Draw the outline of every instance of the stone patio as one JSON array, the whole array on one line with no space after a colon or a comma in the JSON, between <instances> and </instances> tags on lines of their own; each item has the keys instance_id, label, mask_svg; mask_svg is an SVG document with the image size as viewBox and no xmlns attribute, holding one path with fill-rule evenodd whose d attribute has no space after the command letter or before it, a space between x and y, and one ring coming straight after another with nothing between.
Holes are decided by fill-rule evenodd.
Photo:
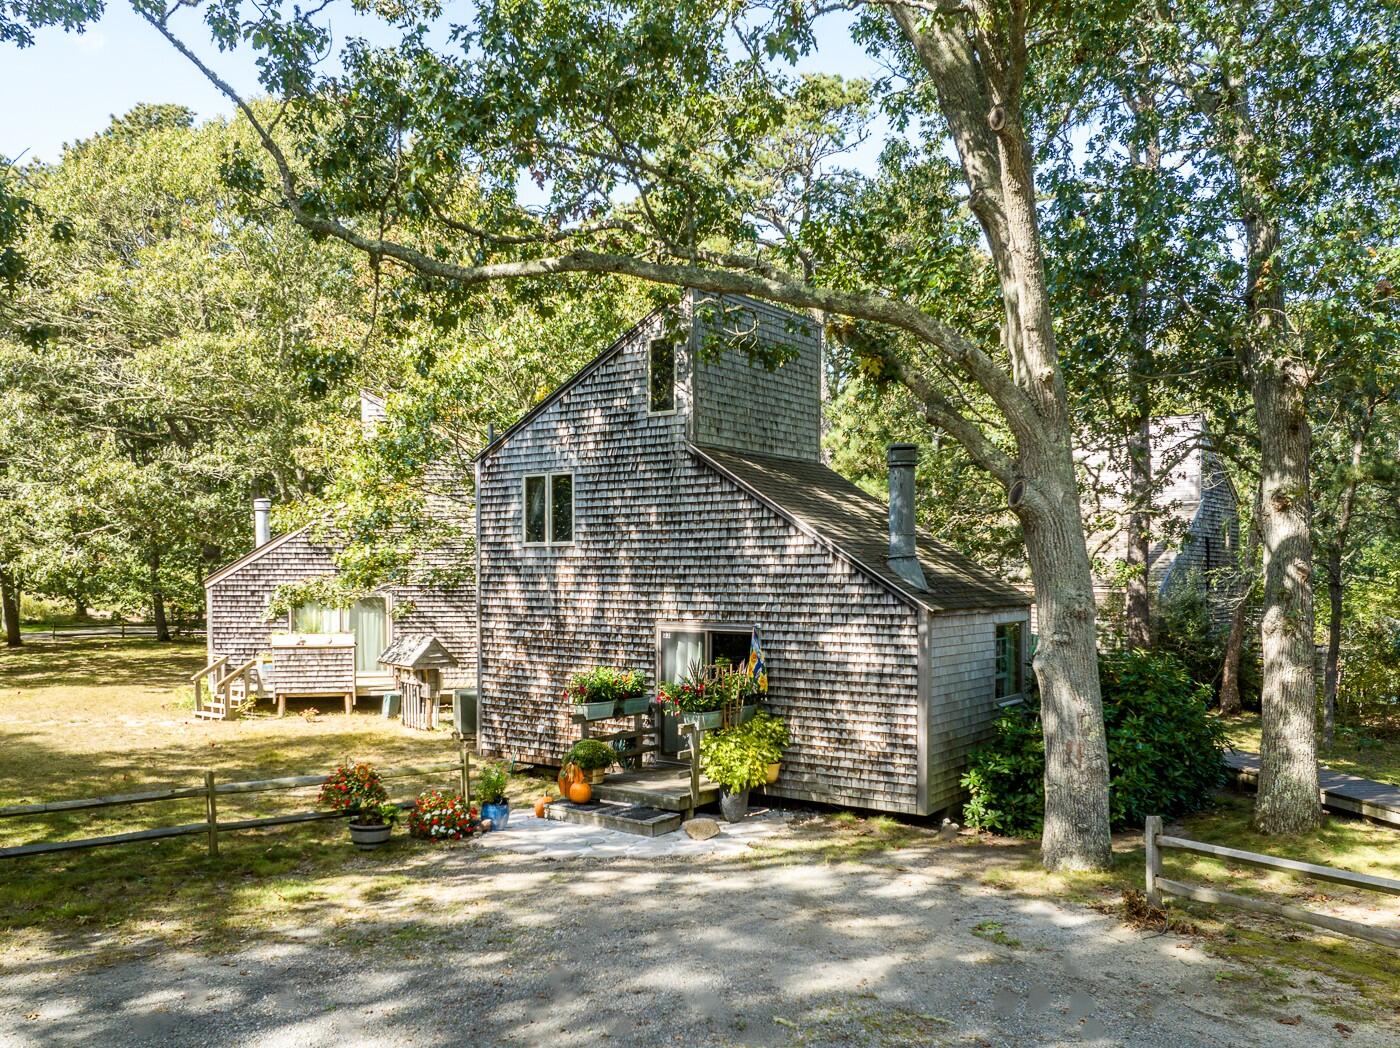
<instances>
[{"instance_id":1,"label":"stone patio","mask_svg":"<svg viewBox=\"0 0 1400 1048\"><path fill-rule=\"evenodd\" d=\"M771 810L754 811L740 823L729 824L717 819L722 830L718 836L706 841L693 841L683 830L649 838L613 830L537 818L526 809L511 812L507 830L486 833L478 843L479 847L538 856L545 859L564 859L582 857L605 858L657 858L695 856L725 856L743 853L753 844L768 841L787 832L791 818L788 813Z\"/></svg>"}]
</instances>

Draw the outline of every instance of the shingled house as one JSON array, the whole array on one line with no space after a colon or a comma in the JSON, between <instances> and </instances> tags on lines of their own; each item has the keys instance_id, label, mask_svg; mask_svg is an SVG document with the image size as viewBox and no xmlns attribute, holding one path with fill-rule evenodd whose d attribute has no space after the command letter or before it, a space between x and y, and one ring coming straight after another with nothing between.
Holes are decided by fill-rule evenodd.
<instances>
[{"instance_id":1,"label":"shingled house","mask_svg":"<svg viewBox=\"0 0 1400 1048\"><path fill-rule=\"evenodd\" d=\"M1165 597L1188 588L1199 591L1207 598L1215 624L1223 626L1238 595L1239 520L1237 494L1201 414L1157 417L1151 423L1151 471L1153 486L1148 557L1149 594L1155 611ZM1122 613L1123 591L1114 569L1126 559L1128 538L1125 530L1129 509L1125 496L1129 486L1126 474L1107 454L1091 450L1081 453L1080 461L1087 478L1085 514L1090 549L1095 561L1095 590L1107 623Z\"/></svg>"},{"instance_id":2,"label":"shingled house","mask_svg":"<svg viewBox=\"0 0 1400 1048\"><path fill-rule=\"evenodd\" d=\"M820 334L810 320L756 301L688 294L673 314L659 311L640 322L483 450L477 461L479 750L529 761L555 763L579 733L559 695L569 674L597 664L642 669L652 683L675 679L694 659L744 658L754 626L763 636L770 686L767 701L787 722L794 740L772 794L905 813L930 814L956 803L966 753L987 738L999 703L1016 700L1025 679L1028 597L913 526L914 449L890 448L890 508L833 472L820 462ZM753 362L742 342L784 346L790 358L772 372Z\"/></svg>"},{"instance_id":3,"label":"shingled house","mask_svg":"<svg viewBox=\"0 0 1400 1048\"><path fill-rule=\"evenodd\" d=\"M456 585L403 584L389 586L346 609L306 604L288 614L274 615L268 610L279 587L334 573L338 544L317 536L318 529L310 525L272 538L268 526L269 502L255 500L255 546L250 552L210 575L205 581L208 658L211 665L224 658L229 669L259 658L264 692L292 696L333 696L377 694L394 690L393 671L379 659L398 637L434 638L456 664L442 671L443 688L471 688L475 681L475 589L469 581ZM450 462L433 465L427 511L470 525L470 494ZM470 556L468 549L448 546L424 555L424 568L454 566ZM371 427L385 417L384 400L370 393L361 393L361 424Z\"/></svg>"}]
</instances>

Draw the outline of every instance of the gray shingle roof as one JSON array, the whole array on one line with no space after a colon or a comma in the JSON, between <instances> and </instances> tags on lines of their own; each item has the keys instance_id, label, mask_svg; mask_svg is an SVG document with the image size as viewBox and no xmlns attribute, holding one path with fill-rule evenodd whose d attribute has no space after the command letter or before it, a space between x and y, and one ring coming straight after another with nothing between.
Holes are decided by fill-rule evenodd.
<instances>
[{"instance_id":1,"label":"gray shingle roof","mask_svg":"<svg viewBox=\"0 0 1400 1048\"><path fill-rule=\"evenodd\" d=\"M892 570L887 563L889 536L887 506L822 464L707 447L691 447L698 458L822 540L906 599L935 611L1020 607L1030 604L1029 595L921 530L917 535L917 551L929 588L919 592Z\"/></svg>"}]
</instances>

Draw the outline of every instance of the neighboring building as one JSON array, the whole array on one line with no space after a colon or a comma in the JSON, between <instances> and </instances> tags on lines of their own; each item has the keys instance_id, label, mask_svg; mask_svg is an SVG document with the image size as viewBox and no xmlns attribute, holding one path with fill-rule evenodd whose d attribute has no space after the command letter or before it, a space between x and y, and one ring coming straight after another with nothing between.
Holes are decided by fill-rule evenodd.
<instances>
[{"instance_id":1,"label":"neighboring building","mask_svg":"<svg viewBox=\"0 0 1400 1048\"><path fill-rule=\"evenodd\" d=\"M654 312L483 450L477 462L479 749L485 753L555 764L578 734L560 694L570 673L599 664L643 669L652 682L676 678L692 660L746 657L753 627L761 630L770 684L767 702L788 724L793 740L773 795L917 814L932 813L957 803L967 751L988 739L999 704L1017 700L1024 683L1029 599L1023 592L913 528L913 449L891 448L891 509L830 470L819 460L821 346L812 321L759 302L726 298L723 308L757 327L757 338L794 351L787 363L773 371L752 364L704 310L717 300L690 293L675 313Z\"/></svg>"},{"instance_id":2,"label":"neighboring building","mask_svg":"<svg viewBox=\"0 0 1400 1048\"><path fill-rule=\"evenodd\" d=\"M1163 597L1188 585L1204 591L1217 626L1225 624L1238 591L1236 577L1240 542L1237 494L1200 414L1154 418L1151 429L1153 493L1148 561L1149 591L1154 613ZM1129 511L1127 474L1101 453L1086 453L1079 458L1087 477L1085 514L1090 552L1095 562L1095 592L1107 623L1122 614L1123 591L1113 572L1126 558L1128 538L1125 531Z\"/></svg>"},{"instance_id":3,"label":"neighboring building","mask_svg":"<svg viewBox=\"0 0 1400 1048\"><path fill-rule=\"evenodd\" d=\"M307 604L288 615L270 616L268 608L279 587L334 573L337 545L318 542L310 525L274 538L268 532L268 500L255 501L255 549L205 579L208 661L228 655L231 668L262 655L277 655L298 680L279 682L292 694L340 694L350 673L356 695L393 691L393 674L379 659L395 640L411 636L435 639L457 664L443 670L442 683L445 688L467 688L475 685L475 586L469 581L457 586L392 585L346 610ZM446 462L431 468L427 512L470 523L470 493ZM470 556L469 548L448 546L424 558L422 568L457 567ZM385 416L383 400L364 392L361 396L362 424L372 425ZM277 687L275 662L263 668L265 690Z\"/></svg>"}]
</instances>

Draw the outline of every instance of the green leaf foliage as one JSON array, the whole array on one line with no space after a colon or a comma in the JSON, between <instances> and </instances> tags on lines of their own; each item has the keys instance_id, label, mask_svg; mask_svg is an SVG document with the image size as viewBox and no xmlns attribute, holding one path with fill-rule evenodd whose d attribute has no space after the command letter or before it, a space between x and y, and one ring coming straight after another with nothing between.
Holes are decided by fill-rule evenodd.
<instances>
[{"instance_id":1,"label":"green leaf foliage","mask_svg":"<svg viewBox=\"0 0 1400 1048\"><path fill-rule=\"evenodd\" d=\"M1208 712L1209 687L1193 681L1186 666L1174 656L1138 651L1103 656L1100 665L1110 768L1110 815L1114 828L1139 827L1148 814L1170 817L1200 809L1225 780L1224 733L1220 723ZM1040 833L1043 813L1044 740L1038 711L1029 703L1009 708L996 722L994 742L974 753L961 783L971 796L963 811L968 826L1010 836L1033 837Z\"/></svg>"}]
</instances>

